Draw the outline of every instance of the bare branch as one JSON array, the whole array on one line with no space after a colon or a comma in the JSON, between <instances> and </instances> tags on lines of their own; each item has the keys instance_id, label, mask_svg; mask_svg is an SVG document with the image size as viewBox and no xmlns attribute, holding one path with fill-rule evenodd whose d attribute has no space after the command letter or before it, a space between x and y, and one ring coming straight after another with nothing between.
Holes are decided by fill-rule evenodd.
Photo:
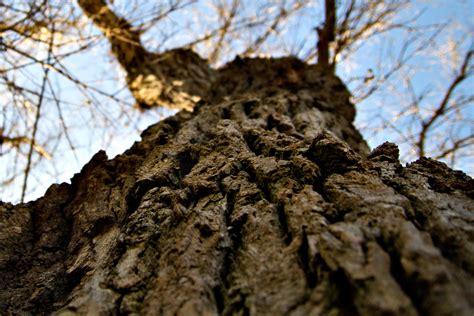
<instances>
[{"instance_id":1,"label":"bare branch","mask_svg":"<svg viewBox=\"0 0 474 316\"><path fill-rule=\"evenodd\" d=\"M213 50L209 55L208 59L210 63L215 63L219 57L221 49L224 44L224 39L228 32L232 24L237 12L237 10L240 4L240 0L233 0L230 9L228 10L222 6L220 6L219 11L219 16L224 19L223 24L220 28L219 33L219 37L215 46Z\"/></svg>"},{"instance_id":2,"label":"bare branch","mask_svg":"<svg viewBox=\"0 0 474 316\"><path fill-rule=\"evenodd\" d=\"M331 72L334 72L334 63L330 63L330 47L331 43L335 40L336 30L336 5L335 0L325 0L325 21L323 26L316 29L318 34L317 50L318 56L318 65L323 69L325 69Z\"/></svg>"},{"instance_id":3,"label":"bare branch","mask_svg":"<svg viewBox=\"0 0 474 316\"><path fill-rule=\"evenodd\" d=\"M433 124L444 115L449 102L456 88L466 79L471 75L473 69L470 63L474 53L474 49L469 49L466 53L463 60L458 73L453 80L446 90L443 97L441 101L438 105L434 110L433 114L427 119L422 122L422 126L421 131L419 135L417 146L418 146L418 153L420 157L425 156L425 145L427 136Z\"/></svg>"},{"instance_id":4,"label":"bare branch","mask_svg":"<svg viewBox=\"0 0 474 316\"><path fill-rule=\"evenodd\" d=\"M39 122L41 115L41 109L43 102L43 96L44 96L49 72L50 68L48 67L44 69L43 83L42 83L41 90L37 105L35 121L34 122L29 151L27 157L27 162L24 173L24 178L21 195L21 202L24 202L25 195L27 189L28 179L30 172L32 156ZM54 40L54 22L52 28L52 34L48 50L47 63L48 65L51 58Z\"/></svg>"},{"instance_id":5,"label":"bare branch","mask_svg":"<svg viewBox=\"0 0 474 316\"><path fill-rule=\"evenodd\" d=\"M139 67L144 60L145 50L141 44L139 32L133 30L131 24L123 18L118 17L115 13L111 11L104 0L78 0L78 3L88 17L91 18L111 44L112 51L119 62L125 69L132 67Z\"/></svg>"}]
</instances>

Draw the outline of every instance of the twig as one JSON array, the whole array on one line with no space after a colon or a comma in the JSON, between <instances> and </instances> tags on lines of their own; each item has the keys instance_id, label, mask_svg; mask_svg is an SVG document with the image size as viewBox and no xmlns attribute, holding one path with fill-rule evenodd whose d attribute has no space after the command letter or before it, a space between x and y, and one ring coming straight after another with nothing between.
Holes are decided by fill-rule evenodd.
<instances>
[{"instance_id":1,"label":"twig","mask_svg":"<svg viewBox=\"0 0 474 316\"><path fill-rule=\"evenodd\" d=\"M21 203L23 203L25 197L27 186L28 179L30 172L33 151L35 143L36 135L38 129L38 125L41 115L41 108L43 101L43 96L44 96L49 72L50 67L44 68L44 74L41 87L35 119L30 144L29 150L27 158L27 163L24 174L24 179L22 188L21 199ZM54 20L52 26L51 39L49 45L48 51L47 64L49 64L52 53L54 40Z\"/></svg>"}]
</instances>

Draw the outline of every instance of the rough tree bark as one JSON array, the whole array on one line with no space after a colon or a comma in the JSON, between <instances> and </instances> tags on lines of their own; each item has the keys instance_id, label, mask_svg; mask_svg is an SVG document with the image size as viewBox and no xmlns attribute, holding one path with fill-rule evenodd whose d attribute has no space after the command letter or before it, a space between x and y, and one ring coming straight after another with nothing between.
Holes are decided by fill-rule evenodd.
<instances>
[{"instance_id":1,"label":"rough tree bark","mask_svg":"<svg viewBox=\"0 0 474 316\"><path fill-rule=\"evenodd\" d=\"M237 59L216 71L192 51L177 49L160 55L144 51L138 35L127 21L114 15L103 0L78 0L79 5L108 38L117 59L126 71L129 88L142 108L161 105L194 110L180 113L148 128L129 150L110 161L102 150L67 184L52 185L38 201L16 205L0 202L0 314L114 315L118 314L215 315L472 315L474 311L474 233L473 180L461 172L451 170L441 163L424 158L403 168L398 160L398 147L387 142L370 153L366 144L352 123L355 111L343 82L320 66L309 66L294 58L268 59Z\"/></svg>"},{"instance_id":2,"label":"rough tree bark","mask_svg":"<svg viewBox=\"0 0 474 316\"><path fill-rule=\"evenodd\" d=\"M52 185L40 200L24 204L0 203L0 309L3 314L23 314L96 315L117 314L214 315L472 315L474 298L473 197L473 180L461 172L451 170L441 163L424 158L405 167L400 166L397 146L386 143L369 153L366 144L352 124L355 112L344 85L334 76L319 72L318 67L306 65L294 58L276 59L237 59L213 74L216 80L192 113L184 111L148 128L129 150L110 161L102 150L67 184Z\"/></svg>"}]
</instances>

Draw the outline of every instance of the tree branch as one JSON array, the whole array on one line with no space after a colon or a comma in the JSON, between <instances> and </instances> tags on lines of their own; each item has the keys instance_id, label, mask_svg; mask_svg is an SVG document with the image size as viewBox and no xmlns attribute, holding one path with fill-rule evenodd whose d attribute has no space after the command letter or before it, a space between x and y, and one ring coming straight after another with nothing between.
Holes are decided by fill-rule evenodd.
<instances>
[{"instance_id":1,"label":"tree branch","mask_svg":"<svg viewBox=\"0 0 474 316\"><path fill-rule=\"evenodd\" d=\"M138 105L142 109L147 109L158 106L166 106L170 108L192 110L196 102L206 95L208 90L212 83L213 72L205 61L192 51L183 49L178 49L158 54L147 51L143 46L140 40L140 33L132 28L132 24L123 18L119 17L109 8L104 0L77 0L80 6L84 12L102 32L111 44L112 52L127 74L127 84Z\"/></svg>"},{"instance_id":2,"label":"tree branch","mask_svg":"<svg viewBox=\"0 0 474 316\"><path fill-rule=\"evenodd\" d=\"M43 102L43 97L46 92L46 88L47 80L50 69L48 66L44 70L43 79L37 107L30 145L27 157L27 163L25 168L23 185L21 195L21 201L23 204L27 188L28 178L29 177L32 160L32 156L35 143L38 126L41 115L41 109ZM54 22L52 25L52 34L49 45L48 49L47 64L49 64L52 54L54 39Z\"/></svg>"},{"instance_id":3,"label":"tree branch","mask_svg":"<svg viewBox=\"0 0 474 316\"><path fill-rule=\"evenodd\" d=\"M112 51L119 62L126 70L132 65L138 65L143 59L145 52L140 40L140 34L132 29L132 25L125 19L117 16L113 11L111 11L104 0L78 0L79 5L87 16L91 19L109 41L111 45Z\"/></svg>"},{"instance_id":4,"label":"tree branch","mask_svg":"<svg viewBox=\"0 0 474 316\"><path fill-rule=\"evenodd\" d=\"M330 45L335 39L336 17L336 5L335 0L325 0L325 21L323 27L319 27L316 29L318 34L317 53L318 51L318 64L322 68L334 73L334 64L330 62Z\"/></svg>"},{"instance_id":5,"label":"tree branch","mask_svg":"<svg viewBox=\"0 0 474 316\"><path fill-rule=\"evenodd\" d=\"M430 130L432 126L438 119L444 115L449 102L456 88L467 78L471 75L471 69L469 64L472 57L474 53L474 49L470 49L465 55L458 74L456 76L448 87L441 101L431 116L426 120L422 122L421 132L420 132L418 140L418 153L420 157L425 156L425 143L427 135Z\"/></svg>"}]
</instances>

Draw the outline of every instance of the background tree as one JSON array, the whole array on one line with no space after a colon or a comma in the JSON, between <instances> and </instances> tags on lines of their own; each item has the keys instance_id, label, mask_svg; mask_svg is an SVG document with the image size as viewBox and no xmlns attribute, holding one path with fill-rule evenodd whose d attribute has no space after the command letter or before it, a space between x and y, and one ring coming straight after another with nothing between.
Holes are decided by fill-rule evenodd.
<instances>
[{"instance_id":1,"label":"background tree","mask_svg":"<svg viewBox=\"0 0 474 316\"><path fill-rule=\"evenodd\" d=\"M43 197L35 201L16 205L0 202L0 309L7 314L149 314L208 315L212 314L333 315L471 315L474 309L473 202L473 180L461 172L450 169L444 164L424 157L405 167L399 163L397 145L384 143L371 152L354 125L355 111L348 90L334 73L332 36L318 46L328 48L326 56L313 66L295 57L275 58L236 58L217 69L212 68L194 52L182 48L155 53L145 48L139 31L101 0L83 0L78 3L109 41L114 56L126 72L126 82L139 108L148 109L161 104L185 109L193 105L193 112L184 110L146 129L131 148L111 160L100 150L68 184L52 185ZM49 37L41 82L47 82L53 69L54 35ZM43 91L38 96L34 126L38 126L42 101L46 95ZM331 23L320 26L320 34L329 29ZM29 139L30 153L36 143Z\"/></svg>"}]
</instances>

